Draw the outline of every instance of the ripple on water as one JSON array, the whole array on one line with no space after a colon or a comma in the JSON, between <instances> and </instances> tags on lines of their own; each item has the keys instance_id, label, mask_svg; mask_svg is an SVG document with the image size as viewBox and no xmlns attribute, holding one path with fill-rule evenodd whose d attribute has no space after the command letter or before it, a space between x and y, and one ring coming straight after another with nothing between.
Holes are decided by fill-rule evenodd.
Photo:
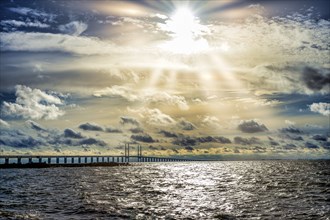
<instances>
[{"instance_id":1,"label":"ripple on water","mask_svg":"<svg viewBox=\"0 0 330 220\"><path fill-rule=\"evenodd\" d=\"M15 219L139 219L294 219L298 218L307 219L325 219L330 213L329 201L330 195L329 186L330 182L329 161L233 161L229 162L164 163L144 164L127 167L100 167L64 168L32 170L0 170L0 218Z\"/></svg>"}]
</instances>

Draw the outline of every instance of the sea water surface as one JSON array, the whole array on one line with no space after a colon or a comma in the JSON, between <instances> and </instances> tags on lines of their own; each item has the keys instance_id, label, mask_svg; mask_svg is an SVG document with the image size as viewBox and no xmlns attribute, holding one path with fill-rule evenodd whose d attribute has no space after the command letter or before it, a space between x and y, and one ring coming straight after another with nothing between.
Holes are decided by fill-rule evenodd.
<instances>
[{"instance_id":1,"label":"sea water surface","mask_svg":"<svg viewBox=\"0 0 330 220\"><path fill-rule=\"evenodd\" d=\"M151 163L143 163L127 167L92 167L70 168L23 169L16 169L0 170L0 219L329 219L330 213L330 161L223 161L221 162Z\"/></svg>"}]
</instances>

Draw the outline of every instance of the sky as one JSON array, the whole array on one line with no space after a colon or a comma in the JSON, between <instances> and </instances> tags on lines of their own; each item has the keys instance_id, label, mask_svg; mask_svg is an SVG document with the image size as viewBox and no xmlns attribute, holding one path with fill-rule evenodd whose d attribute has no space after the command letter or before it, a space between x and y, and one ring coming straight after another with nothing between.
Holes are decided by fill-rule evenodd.
<instances>
[{"instance_id":1,"label":"sky","mask_svg":"<svg viewBox=\"0 0 330 220\"><path fill-rule=\"evenodd\" d=\"M257 1L228 0L224 1L159 1L143 0L135 1L107 0L83 1L45 0L1 0L0 8L0 154L81 154L120 155L124 153L124 143L130 143L134 154L137 144L142 146L144 155L183 157L206 159L330 159L330 1Z\"/></svg>"}]
</instances>

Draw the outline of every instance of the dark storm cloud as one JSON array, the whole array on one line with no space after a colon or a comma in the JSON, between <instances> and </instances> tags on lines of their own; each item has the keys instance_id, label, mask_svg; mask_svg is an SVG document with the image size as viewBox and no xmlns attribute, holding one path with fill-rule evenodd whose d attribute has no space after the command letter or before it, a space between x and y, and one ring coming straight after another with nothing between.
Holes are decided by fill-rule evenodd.
<instances>
[{"instance_id":1,"label":"dark storm cloud","mask_svg":"<svg viewBox=\"0 0 330 220\"><path fill-rule=\"evenodd\" d=\"M132 140L148 143L153 143L157 141L155 140L148 134L142 134L140 135L131 135L131 139L134 139Z\"/></svg>"},{"instance_id":2,"label":"dark storm cloud","mask_svg":"<svg viewBox=\"0 0 330 220\"><path fill-rule=\"evenodd\" d=\"M327 137L323 135L315 134L317 135L312 136L312 140L313 139L317 141L327 141Z\"/></svg>"},{"instance_id":3,"label":"dark storm cloud","mask_svg":"<svg viewBox=\"0 0 330 220\"><path fill-rule=\"evenodd\" d=\"M8 146L16 148L34 148L45 144L45 143L42 139L33 137L20 131L16 130L1 130L1 134L0 145Z\"/></svg>"},{"instance_id":4,"label":"dark storm cloud","mask_svg":"<svg viewBox=\"0 0 330 220\"><path fill-rule=\"evenodd\" d=\"M66 128L62 134L60 131L53 131L49 132L47 137L44 137L47 144L51 146L56 146L60 145L67 146L77 146L90 145L94 145L103 147L107 145L103 140L83 136L81 133L77 132L72 129Z\"/></svg>"},{"instance_id":5,"label":"dark storm cloud","mask_svg":"<svg viewBox=\"0 0 330 220\"><path fill-rule=\"evenodd\" d=\"M86 138L84 139L80 141L79 140L79 145L92 145L105 146L107 145L104 141L93 138Z\"/></svg>"},{"instance_id":6,"label":"dark storm cloud","mask_svg":"<svg viewBox=\"0 0 330 220\"><path fill-rule=\"evenodd\" d=\"M89 122L79 125L79 128L86 131L101 131L109 133L120 133L123 132L119 129L111 127L105 127L105 128L95 123L90 123Z\"/></svg>"},{"instance_id":7,"label":"dark storm cloud","mask_svg":"<svg viewBox=\"0 0 330 220\"><path fill-rule=\"evenodd\" d=\"M329 71L328 73L321 74L319 70L309 67L305 67L302 74L302 80L307 87L312 90L317 91L318 91L324 88L325 87L330 85L330 75Z\"/></svg>"},{"instance_id":8,"label":"dark storm cloud","mask_svg":"<svg viewBox=\"0 0 330 220\"><path fill-rule=\"evenodd\" d=\"M120 123L124 125L127 124L136 125L134 126L139 126L140 124L136 119L131 117L125 116L121 116L120 119Z\"/></svg>"},{"instance_id":9,"label":"dark storm cloud","mask_svg":"<svg viewBox=\"0 0 330 220\"><path fill-rule=\"evenodd\" d=\"M279 144L279 143L273 140L271 140L269 141L270 145L274 146L278 146Z\"/></svg>"},{"instance_id":10,"label":"dark storm cloud","mask_svg":"<svg viewBox=\"0 0 330 220\"><path fill-rule=\"evenodd\" d=\"M169 132L161 132L165 135L164 136L175 138L172 143L176 145L183 146L187 146L191 145L194 146L198 144L199 143L213 143L230 144L231 142L231 140L225 137L219 136L208 136L194 137L188 136L181 134L177 134ZM176 137L173 136L176 135Z\"/></svg>"},{"instance_id":11,"label":"dark storm cloud","mask_svg":"<svg viewBox=\"0 0 330 220\"><path fill-rule=\"evenodd\" d=\"M72 129L68 129L70 128L64 130L64 137L69 138L81 139L85 137L80 134L82 133L77 132Z\"/></svg>"},{"instance_id":12,"label":"dark storm cloud","mask_svg":"<svg viewBox=\"0 0 330 220\"><path fill-rule=\"evenodd\" d=\"M151 145L148 147L150 150L158 150L158 148Z\"/></svg>"},{"instance_id":13,"label":"dark storm cloud","mask_svg":"<svg viewBox=\"0 0 330 220\"><path fill-rule=\"evenodd\" d=\"M194 148L190 146L186 146L185 149L189 151L193 151L194 149Z\"/></svg>"},{"instance_id":14,"label":"dark storm cloud","mask_svg":"<svg viewBox=\"0 0 330 220\"><path fill-rule=\"evenodd\" d=\"M196 126L190 122L185 120L182 120L178 122L179 127L183 130L195 130L196 128Z\"/></svg>"},{"instance_id":15,"label":"dark storm cloud","mask_svg":"<svg viewBox=\"0 0 330 220\"><path fill-rule=\"evenodd\" d=\"M105 132L110 133L122 133L122 130L121 130L117 128L110 127L106 127L104 130Z\"/></svg>"},{"instance_id":16,"label":"dark storm cloud","mask_svg":"<svg viewBox=\"0 0 330 220\"><path fill-rule=\"evenodd\" d=\"M227 139L229 138L218 136L220 137L205 136L207 137L199 137L195 139L200 143L206 143L211 142L220 143L227 144L231 143L230 139Z\"/></svg>"},{"instance_id":17,"label":"dark storm cloud","mask_svg":"<svg viewBox=\"0 0 330 220\"><path fill-rule=\"evenodd\" d=\"M283 133L288 133L299 134L303 134L304 132L298 128L294 126L288 126L288 127L280 129L280 132Z\"/></svg>"},{"instance_id":18,"label":"dark storm cloud","mask_svg":"<svg viewBox=\"0 0 330 220\"><path fill-rule=\"evenodd\" d=\"M283 149L288 150L296 149L298 147L296 145L292 144L285 144L283 147Z\"/></svg>"},{"instance_id":19,"label":"dark storm cloud","mask_svg":"<svg viewBox=\"0 0 330 220\"><path fill-rule=\"evenodd\" d=\"M187 136L183 136L183 135L175 139L172 143L176 145L182 146L186 146L193 145L193 146L197 144L197 140L194 138Z\"/></svg>"},{"instance_id":20,"label":"dark storm cloud","mask_svg":"<svg viewBox=\"0 0 330 220\"><path fill-rule=\"evenodd\" d=\"M298 141L303 141L304 140L302 136L294 135L287 134L283 134L278 136L284 139L288 139Z\"/></svg>"},{"instance_id":21,"label":"dark storm cloud","mask_svg":"<svg viewBox=\"0 0 330 220\"><path fill-rule=\"evenodd\" d=\"M330 142L328 141L322 143L322 147L325 149L330 150Z\"/></svg>"},{"instance_id":22,"label":"dark storm cloud","mask_svg":"<svg viewBox=\"0 0 330 220\"><path fill-rule=\"evenodd\" d=\"M104 130L102 126L101 128L101 126L94 123L90 123L89 122L79 125L79 128L83 130L94 131L102 131Z\"/></svg>"},{"instance_id":23,"label":"dark storm cloud","mask_svg":"<svg viewBox=\"0 0 330 220\"><path fill-rule=\"evenodd\" d=\"M129 129L130 132L135 133L143 133L144 132L142 128L138 127L134 128Z\"/></svg>"},{"instance_id":24,"label":"dark storm cloud","mask_svg":"<svg viewBox=\"0 0 330 220\"><path fill-rule=\"evenodd\" d=\"M33 129L37 131L48 131L39 124L31 120L26 121L26 123Z\"/></svg>"},{"instance_id":25,"label":"dark storm cloud","mask_svg":"<svg viewBox=\"0 0 330 220\"><path fill-rule=\"evenodd\" d=\"M258 138L254 137L249 138L239 137L238 136L234 138L235 145L236 144L247 145L256 144L260 144L260 140Z\"/></svg>"},{"instance_id":26,"label":"dark storm cloud","mask_svg":"<svg viewBox=\"0 0 330 220\"><path fill-rule=\"evenodd\" d=\"M174 138L178 137L178 135L176 133L163 130L162 129L159 133L165 136L165 137Z\"/></svg>"},{"instance_id":27,"label":"dark storm cloud","mask_svg":"<svg viewBox=\"0 0 330 220\"><path fill-rule=\"evenodd\" d=\"M245 121L241 121L239 125L238 124L238 129L243 132L246 133L254 133L268 131L267 127L263 124L261 124L254 120L247 120Z\"/></svg>"},{"instance_id":28,"label":"dark storm cloud","mask_svg":"<svg viewBox=\"0 0 330 220\"><path fill-rule=\"evenodd\" d=\"M305 147L311 149L316 149L320 147L310 142L306 142L305 145Z\"/></svg>"}]
</instances>

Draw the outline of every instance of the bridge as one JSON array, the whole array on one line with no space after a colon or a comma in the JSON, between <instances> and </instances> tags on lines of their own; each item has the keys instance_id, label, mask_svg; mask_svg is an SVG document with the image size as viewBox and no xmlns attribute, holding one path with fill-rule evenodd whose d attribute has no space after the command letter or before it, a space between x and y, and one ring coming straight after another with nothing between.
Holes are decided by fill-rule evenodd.
<instances>
[{"instance_id":1,"label":"bridge","mask_svg":"<svg viewBox=\"0 0 330 220\"><path fill-rule=\"evenodd\" d=\"M37 164L61 165L77 165L104 163L126 163L134 162L138 163L145 162L172 162L195 161L202 161L200 160L191 159L167 157L142 156L142 146L140 145L137 146L137 155L130 155L130 145L125 143L125 151L124 155L0 155L0 165L4 166L12 164Z\"/></svg>"}]
</instances>

